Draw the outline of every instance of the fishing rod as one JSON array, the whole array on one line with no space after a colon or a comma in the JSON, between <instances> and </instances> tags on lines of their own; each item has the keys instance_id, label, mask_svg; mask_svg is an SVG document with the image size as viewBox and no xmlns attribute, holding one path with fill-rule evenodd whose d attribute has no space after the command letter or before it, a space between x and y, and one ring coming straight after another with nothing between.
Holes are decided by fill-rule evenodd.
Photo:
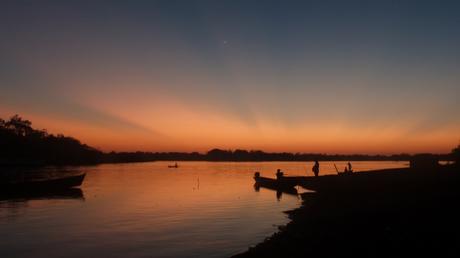
<instances>
[{"instance_id":1,"label":"fishing rod","mask_svg":"<svg viewBox=\"0 0 460 258\"><path fill-rule=\"evenodd\" d=\"M334 166L335 168L337 173L339 174L339 171L335 163L334 162Z\"/></svg>"}]
</instances>

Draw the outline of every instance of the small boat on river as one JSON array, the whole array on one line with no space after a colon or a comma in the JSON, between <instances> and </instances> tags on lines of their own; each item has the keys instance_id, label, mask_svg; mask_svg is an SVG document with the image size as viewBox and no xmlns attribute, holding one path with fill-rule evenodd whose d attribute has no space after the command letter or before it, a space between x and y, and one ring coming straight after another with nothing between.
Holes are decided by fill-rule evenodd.
<instances>
[{"instance_id":1,"label":"small boat on river","mask_svg":"<svg viewBox=\"0 0 460 258\"><path fill-rule=\"evenodd\" d=\"M366 192L391 191L396 192L402 189L407 191L411 189L414 191L424 188L450 188L457 187L460 182L460 172L453 166L440 166L434 169L416 169L408 168L386 169L348 173L340 173L336 175L310 176L303 176L281 177L277 179L262 177L256 172L254 178L256 184L267 185L273 188L291 188L297 185L310 190L333 193L342 192Z\"/></svg>"},{"instance_id":2,"label":"small boat on river","mask_svg":"<svg viewBox=\"0 0 460 258\"><path fill-rule=\"evenodd\" d=\"M64 177L58 178L46 178L31 180L14 180L10 181L0 182L0 193L25 192L48 192L50 191L67 189L80 186L84 179L86 174L84 172L83 174Z\"/></svg>"},{"instance_id":3,"label":"small boat on river","mask_svg":"<svg viewBox=\"0 0 460 258\"><path fill-rule=\"evenodd\" d=\"M179 167L177 163L173 164L175 165L168 165L168 168L178 168Z\"/></svg>"},{"instance_id":4,"label":"small boat on river","mask_svg":"<svg viewBox=\"0 0 460 258\"><path fill-rule=\"evenodd\" d=\"M298 184L297 181L292 179L292 177L281 177L277 179L269 178L260 176L260 172L256 172L254 176L254 179L256 183L256 186L267 187L265 188L284 190L288 190L292 189Z\"/></svg>"}]
</instances>

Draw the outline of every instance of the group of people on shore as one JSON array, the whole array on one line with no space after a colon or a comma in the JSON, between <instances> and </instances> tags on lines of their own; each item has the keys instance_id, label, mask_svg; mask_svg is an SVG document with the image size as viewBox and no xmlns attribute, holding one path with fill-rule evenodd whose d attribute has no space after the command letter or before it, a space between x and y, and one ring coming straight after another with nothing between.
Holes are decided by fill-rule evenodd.
<instances>
[{"instance_id":1,"label":"group of people on shore","mask_svg":"<svg viewBox=\"0 0 460 258\"><path fill-rule=\"evenodd\" d=\"M352 165L349 161L345 167L343 172L340 172L337 170L338 175L339 174L348 174L353 173ZM312 169L313 172L316 177L319 176L319 162L317 161L315 161L315 163ZM335 164L334 165L335 167Z\"/></svg>"},{"instance_id":2,"label":"group of people on shore","mask_svg":"<svg viewBox=\"0 0 460 258\"><path fill-rule=\"evenodd\" d=\"M352 165L349 161L345 167L343 172L339 172L337 169L337 173L342 174L348 174L353 173ZM319 162L317 161L316 160L313 166L312 169L315 177L319 176ZM278 179L284 176L284 173L279 169L277 169L276 176L277 180ZM335 167L335 164L334 165Z\"/></svg>"},{"instance_id":3,"label":"group of people on shore","mask_svg":"<svg viewBox=\"0 0 460 258\"><path fill-rule=\"evenodd\" d=\"M348 174L353 173L352 165L349 161L345 167L343 172L339 172L338 169L337 172L339 174ZM317 161L315 161L315 163L312 169L313 172L316 177L319 176L319 162ZM337 166L336 168L337 170ZM335 164L334 165L335 167Z\"/></svg>"}]
</instances>

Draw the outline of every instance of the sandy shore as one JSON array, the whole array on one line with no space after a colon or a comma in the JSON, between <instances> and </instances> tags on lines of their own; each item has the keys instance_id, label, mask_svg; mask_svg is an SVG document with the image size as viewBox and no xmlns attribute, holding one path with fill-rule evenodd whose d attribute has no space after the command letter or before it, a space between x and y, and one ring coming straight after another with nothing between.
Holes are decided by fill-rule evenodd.
<instances>
[{"instance_id":1,"label":"sandy shore","mask_svg":"<svg viewBox=\"0 0 460 258\"><path fill-rule=\"evenodd\" d=\"M413 185L409 187L397 186L384 190L374 191L370 190L353 192L327 192L307 193L302 195L303 205L299 208L288 213L292 221L278 232L261 243L245 252L233 257L357 257L406 257L431 255L437 257L460 257L460 177L455 174L447 184L441 184L435 180L430 180L422 185ZM459 169L452 167L448 170L455 171Z\"/></svg>"}]
</instances>

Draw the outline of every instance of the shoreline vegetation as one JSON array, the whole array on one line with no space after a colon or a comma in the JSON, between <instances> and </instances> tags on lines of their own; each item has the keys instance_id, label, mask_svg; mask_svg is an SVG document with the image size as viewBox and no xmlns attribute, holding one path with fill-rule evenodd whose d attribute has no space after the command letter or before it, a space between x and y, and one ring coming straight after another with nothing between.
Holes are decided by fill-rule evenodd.
<instances>
[{"instance_id":1,"label":"shoreline vegetation","mask_svg":"<svg viewBox=\"0 0 460 258\"><path fill-rule=\"evenodd\" d=\"M407 154L381 155L374 155L354 154L350 155L307 153L290 153L286 152L274 153L269 153L258 150L229 150L213 149L205 153L189 152L104 152L82 143L77 139L60 134L56 135L50 134L45 130L34 129L30 121L16 115L7 120L0 119L0 141L2 148L0 148L0 166L16 166L79 165L89 165L105 163L118 163L160 161L276 161L339 161L343 160L356 161L410 161L414 155ZM439 160L452 161L456 159L453 154L428 154Z\"/></svg>"}]
</instances>

